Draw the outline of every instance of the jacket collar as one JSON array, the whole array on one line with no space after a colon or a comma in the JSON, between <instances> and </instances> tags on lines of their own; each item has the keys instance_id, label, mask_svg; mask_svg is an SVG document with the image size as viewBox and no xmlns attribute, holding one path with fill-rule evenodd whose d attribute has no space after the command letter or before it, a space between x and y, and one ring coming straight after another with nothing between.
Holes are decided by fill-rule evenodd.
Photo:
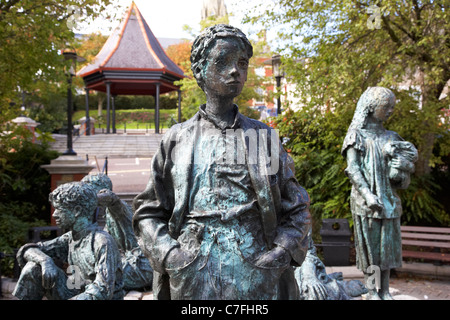
<instances>
[{"instance_id":1,"label":"jacket collar","mask_svg":"<svg viewBox=\"0 0 450 320\"><path fill-rule=\"evenodd\" d=\"M206 104L204 104L199 107L199 116L205 120L210 122L211 123L218 129L224 132L228 129L236 129L241 127L241 118L238 107L235 103L233 111L235 114L234 123L230 126L223 127L219 126L215 120L210 117L206 111Z\"/></svg>"}]
</instances>

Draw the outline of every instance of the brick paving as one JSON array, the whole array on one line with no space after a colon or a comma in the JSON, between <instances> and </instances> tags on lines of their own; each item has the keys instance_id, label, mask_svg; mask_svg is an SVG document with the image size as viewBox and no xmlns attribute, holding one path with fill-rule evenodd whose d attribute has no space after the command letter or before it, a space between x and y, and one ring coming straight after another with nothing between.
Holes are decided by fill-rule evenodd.
<instances>
[{"instance_id":1,"label":"brick paving","mask_svg":"<svg viewBox=\"0 0 450 320\"><path fill-rule=\"evenodd\" d=\"M408 277L402 276L398 278L392 278L390 283L390 287L399 290L398 295L406 295L415 298L419 300L450 300L450 281L439 280L414 277ZM396 296L394 294L394 299Z\"/></svg>"}]
</instances>

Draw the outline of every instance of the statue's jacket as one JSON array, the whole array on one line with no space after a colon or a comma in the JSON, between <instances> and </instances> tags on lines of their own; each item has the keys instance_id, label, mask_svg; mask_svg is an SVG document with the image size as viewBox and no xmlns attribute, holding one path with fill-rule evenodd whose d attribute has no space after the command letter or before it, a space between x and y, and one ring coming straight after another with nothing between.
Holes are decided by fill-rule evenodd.
<instances>
[{"instance_id":1,"label":"statue's jacket","mask_svg":"<svg viewBox=\"0 0 450 320\"><path fill-rule=\"evenodd\" d=\"M247 147L245 156L248 171L253 189L256 196L265 241L268 249L279 245L288 251L292 259L291 264L298 266L303 262L308 248L308 233L310 229L309 197L305 189L298 184L292 169L293 161L283 148L275 131L261 122L244 116L237 111L234 132ZM133 206L134 211L133 222L135 233L142 247L143 242L153 269L158 273L165 274L164 259L171 249L180 245L177 241L189 210L195 143L200 133L201 110L188 121L174 125L162 138L159 148L152 160L150 178L145 190L134 199ZM141 220L146 220L147 235L151 234L142 240L139 224ZM248 144L257 143L257 154L252 153L255 149ZM254 139L247 139L253 134Z\"/></svg>"}]
</instances>

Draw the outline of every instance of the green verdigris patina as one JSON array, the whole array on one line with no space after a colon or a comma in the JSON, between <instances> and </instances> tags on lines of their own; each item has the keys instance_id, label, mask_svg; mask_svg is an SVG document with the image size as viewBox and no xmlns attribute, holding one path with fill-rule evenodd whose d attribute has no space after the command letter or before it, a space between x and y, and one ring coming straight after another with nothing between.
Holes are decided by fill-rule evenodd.
<instances>
[{"instance_id":1,"label":"green verdigris patina","mask_svg":"<svg viewBox=\"0 0 450 320\"><path fill-rule=\"evenodd\" d=\"M159 148L152 161L150 178L146 189L135 198L133 205L135 212L133 219L135 233L155 272L154 295L156 299L298 299L298 288L294 276L294 267L302 264L308 248L310 227L309 198L307 193L298 183L289 165L290 158L279 142L276 132L263 123L243 116L232 100L240 94L246 80L249 60L252 55L252 46L244 34L238 29L225 25L216 25L205 30L194 42L191 55L192 69L199 85L206 94L207 104L199 107L199 112L190 120L172 127L164 136Z\"/></svg>"},{"instance_id":2,"label":"green verdigris patina","mask_svg":"<svg viewBox=\"0 0 450 320\"><path fill-rule=\"evenodd\" d=\"M112 190L112 181L107 175L100 173L85 176L82 181L87 183L94 187L97 193L98 204L97 215L104 214L105 222L105 226L104 230L110 234L115 240L120 252L122 265L124 290L128 291L133 290L139 290L152 287L153 275L153 271L147 258L143 253L139 246L132 227L132 222L133 212L131 207L116 194Z\"/></svg>"},{"instance_id":3,"label":"green verdigris patina","mask_svg":"<svg viewBox=\"0 0 450 320\"><path fill-rule=\"evenodd\" d=\"M409 187L410 175L414 170L414 164L417 159L417 151L413 144L405 141L395 132L386 130L382 124L392 115L395 104L395 96L391 90L381 87L370 87L363 94L358 101L354 116L344 141L341 153L346 157L348 166L346 172L352 184L351 199L351 209L354 222L357 267L366 274L366 285L369 289L368 299L393 299L389 293L389 277L390 269L400 267L402 262L401 244L400 218L402 211L401 202L396 189ZM375 270L380 270L380 286L379 290L370 283L371 275Z\"/></svg>"},{"instance_id":4,"label":"green verdigris patina","mask_svg":"<svg viewBox=\"0 0 450 320\"><path fill-rule=\"evenodd\" d=\"M64 230L69 231L54 239L43 242L26 244L18 250L17 258L22 270L13 294L19 299L28 300L39 300L45 297L52 300L64 300L68 299L81 300L110 300L123 299L123 292L122 269L118 247L110 234L99 229L93 221L94 214L97 207L97 193L90 185L80 182L74 182L61 185L52 192L49 197L55 210L53 216L57 224ZM68 264L69 277L62 268L63 264Z\"/></svg>"},{"instance_id":5,"label":"green verdigris patina","mask_svg":"<svg viewBox=\"0 0 450 320\"><path fill-rule=\"evenodd\" d=\"M363 283L358 280L344 280L342 272L335 272L327 275L325 264L319 259L311 234L309 235L310 241L309 247L304 263L299 267L295 268L295 278L298 284L300 292L300 300L349 300L362 295L368 292Z\"/></svg>"}]
</instances>

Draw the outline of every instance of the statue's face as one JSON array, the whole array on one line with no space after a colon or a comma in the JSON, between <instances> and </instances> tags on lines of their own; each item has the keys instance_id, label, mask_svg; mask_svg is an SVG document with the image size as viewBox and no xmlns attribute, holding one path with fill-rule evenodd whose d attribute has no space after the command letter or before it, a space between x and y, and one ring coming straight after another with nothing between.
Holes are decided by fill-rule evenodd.
<instances>
[{"instance_id":1,"label":"statue's face","mask_svg":"<svg viewBox=\"0 0 450 320\"><path fill-rule=\"evenodd\" d=\"M76 217L75 218L75 213L68 209L60 205L56 204L54 204L54 210L55 208L53 215L52 215L57 225L64 229L69 229L74 225Z\"/></svg>"},{"instance_id":2,"label":"statue's face","mask_svg":"<svg viewBox=\"0 0 450 320\"><path fill-rule=\"evenodd\" d=\"M373 116L378 120L383 122L387 120L391 116L394 109L394 104L390 103L388 103L384 105L380 105L376 107L373 113Z\"/></svg>"},{"instance_id":3,"label":"statue's face","mask_svg":"<svg viewBox=\"0 0 450 320\"><path fill-rule=\"evenodd\" d=\"M210 50L205 68L204 79L204 90L207 96L224 97L237 97L241 92L247 79L248 62L248 57L243 44L239 39L233 38L227 38L225 39L217 39L214 47Z\"/></svg>"}]
</instances>

